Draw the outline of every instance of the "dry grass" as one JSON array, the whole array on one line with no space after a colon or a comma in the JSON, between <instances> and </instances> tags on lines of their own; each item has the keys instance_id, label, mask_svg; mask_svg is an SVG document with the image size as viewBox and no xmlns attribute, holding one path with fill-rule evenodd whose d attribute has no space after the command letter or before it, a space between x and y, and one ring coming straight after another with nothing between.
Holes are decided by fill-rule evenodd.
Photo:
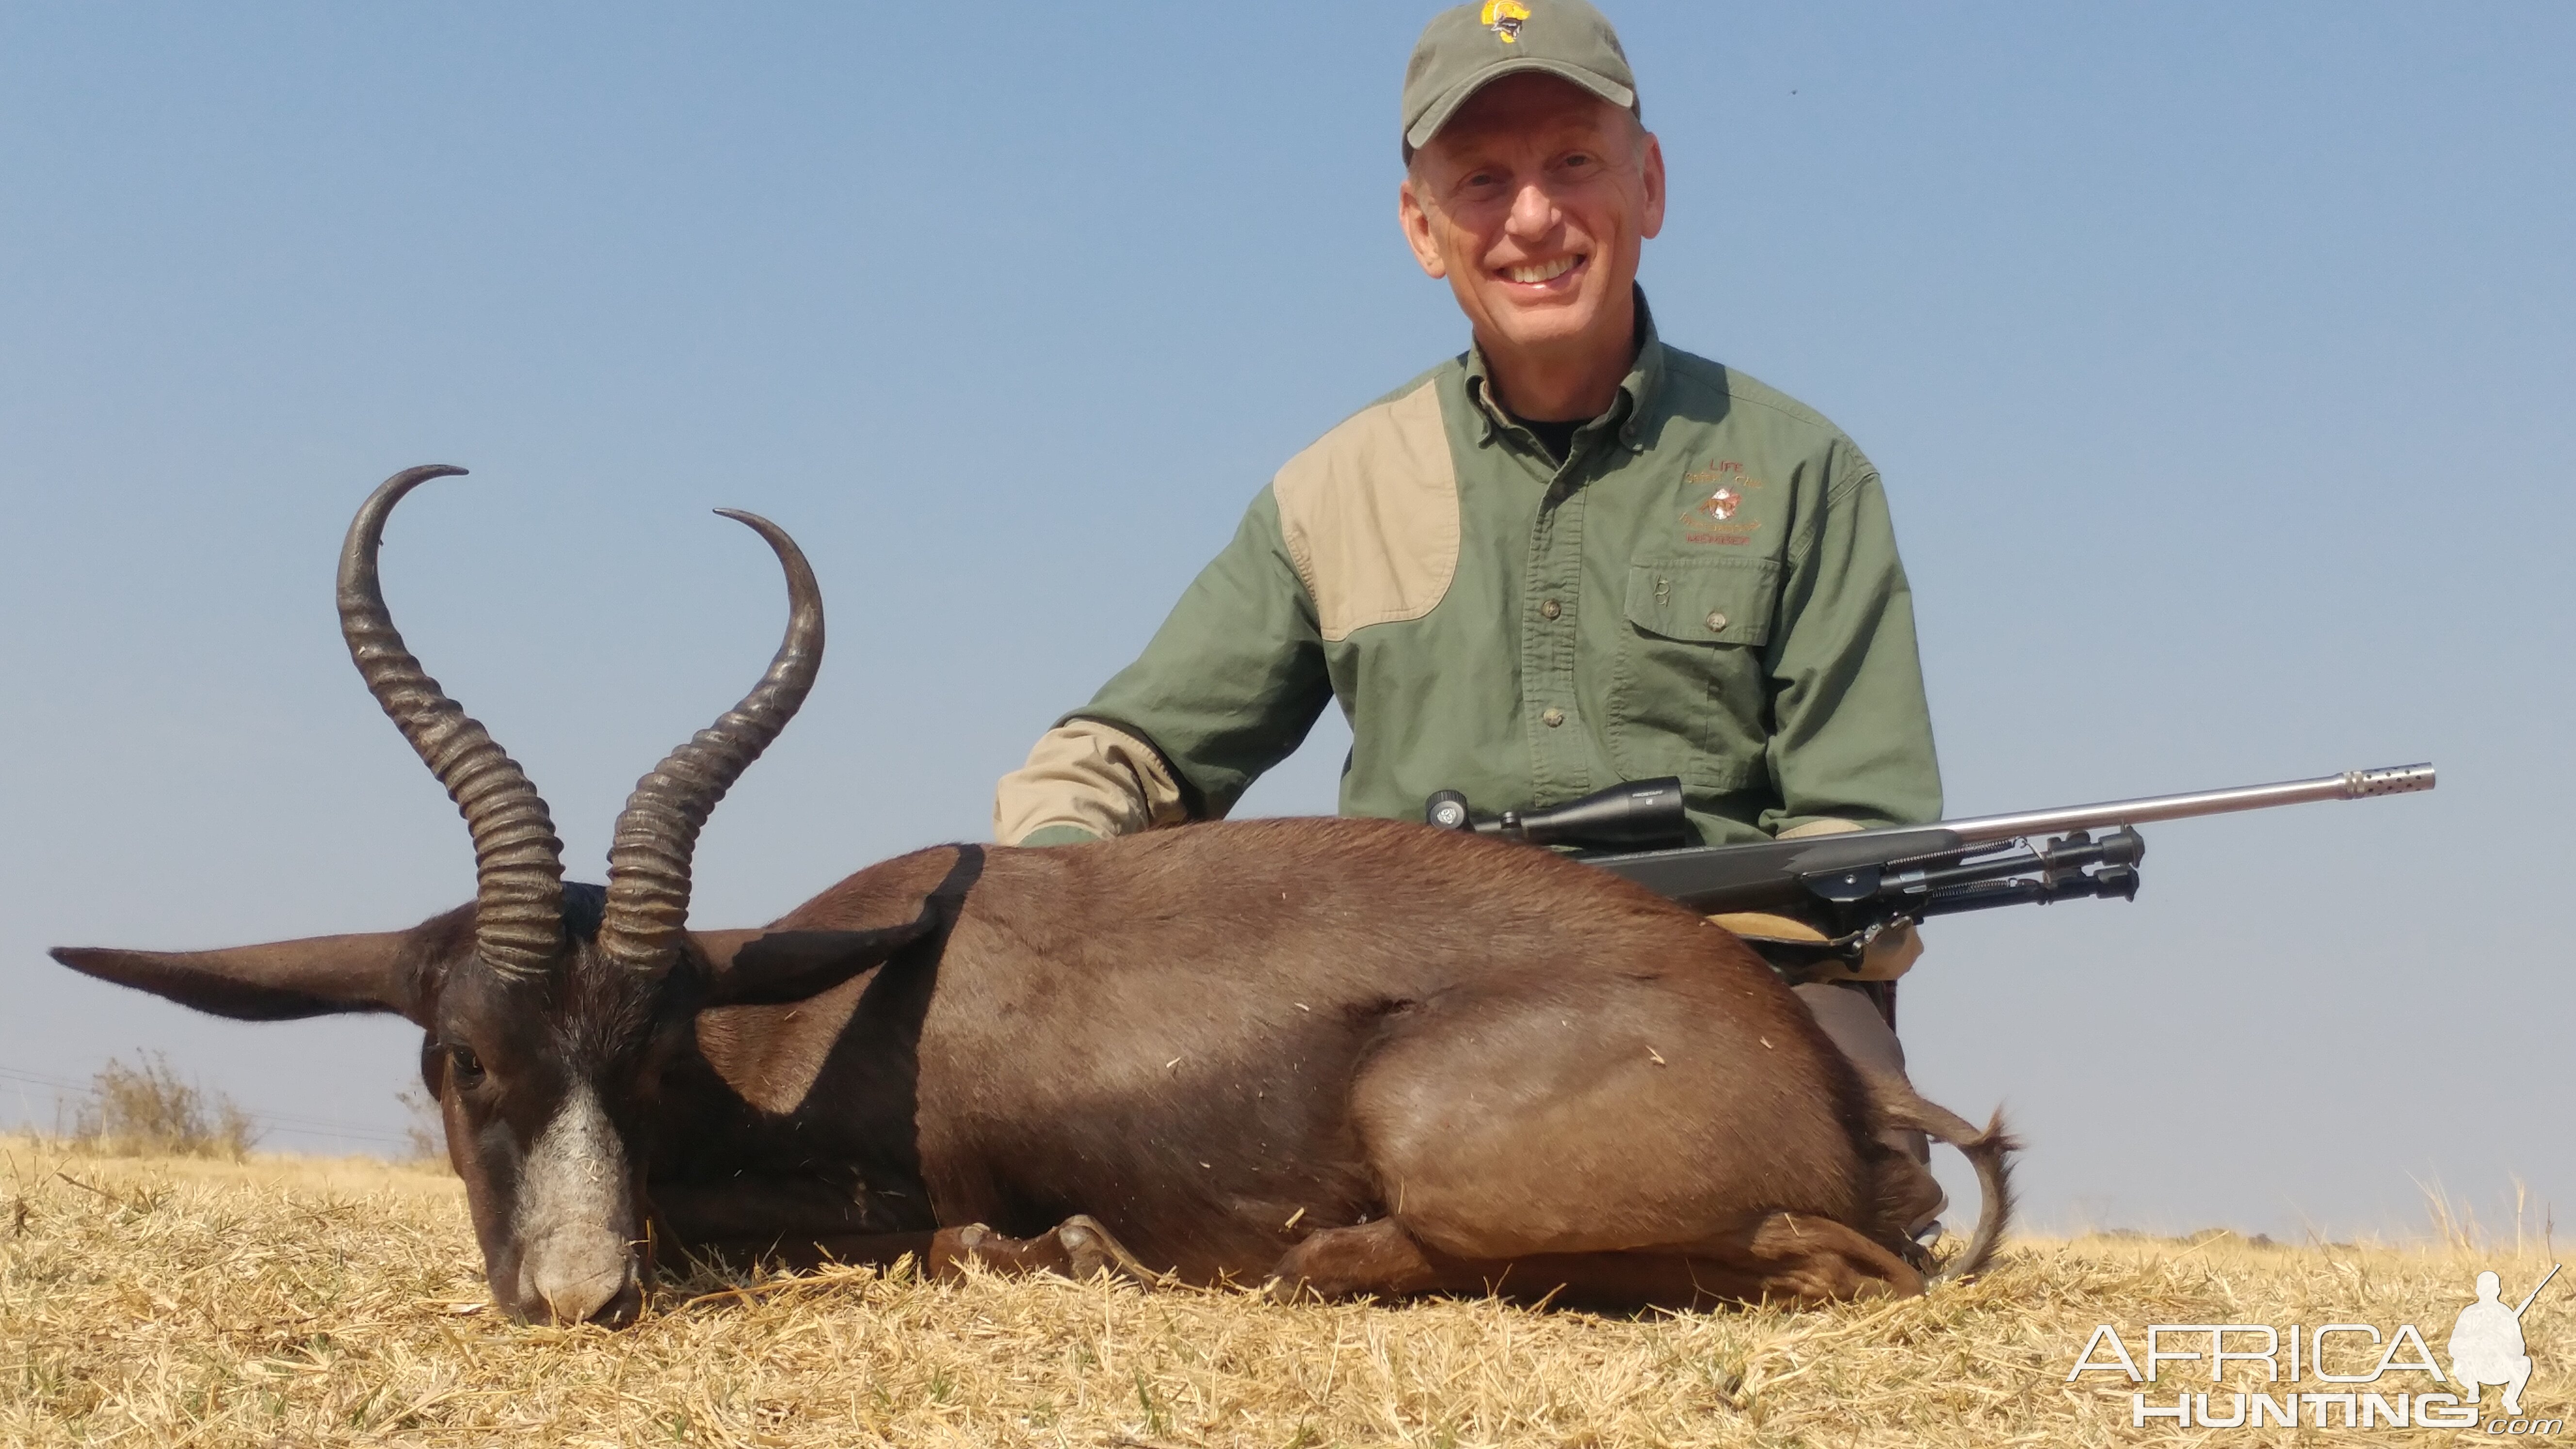
<instances>
[{"instance_id":1,"label":"dry grass","mask_svg":"<svg viewBox=\"0 0 2576 1449\"><path fill-rule=\"evenodd\" d=\"M1762 1311L1628 1320L1516 1309L1486 1302L1276 1307L1242 1296L1036 1280L932 1284L858 1269L733 1283L705 1274L664 1291L646 1322L623 1333L522 1328L483 1310L479 1265L456 1182L437 1171L367 1161L110 1159L0 1141L0 1443L183 1445L458 1444L981 1445L2070 1445L2205 1442L2204 1430L2130 1429L2125 1382L2062 1380L2096 1322L2418 1323L2438 1347L2476 1269L2496 1267L2517 1296L2538 1278L2539 1242L2518 1262L2508 1248L2262 1247L2227 1238L2016 1244L1987 1279L1920 1299L1805 1313ZM2525 1407L2564 1414L2576 1376L2576 1315L2556 1286L2526 1320L2540 1368ZM2298 1444L2414 1442L2408 1435L2301 1428ZM2216 1443L2293 1443L2273 1429L2216 1434Z\"/></svg>"},{"instance_id":2,"label":"dry grass","mask_svg":"<svg viewBox=\"0 0 2576 1449\"><path fill-rule=\"evenodd\" d=\"M249 1114L224 1093L208 1092L180 1078L161 1053L139 1053L136 1066L113 1058L97 1072L72 1109L69 1135L95 1150L115 1155L224 1157L237 1161L244 1159L258 1134Z\"/></svg>"}]
</instances>

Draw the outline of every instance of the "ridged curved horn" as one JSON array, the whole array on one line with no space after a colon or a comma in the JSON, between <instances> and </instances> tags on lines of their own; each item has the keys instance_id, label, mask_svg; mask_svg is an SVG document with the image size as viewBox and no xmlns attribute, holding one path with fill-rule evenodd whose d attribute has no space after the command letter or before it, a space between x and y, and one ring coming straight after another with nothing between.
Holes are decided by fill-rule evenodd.
<instances>
[{"instance_id":1,"label":"ridged curved horn","mask_svg":"<svg viewBox=\"0 0 2576 1449\"><path fill-rule=\"evenodd\" d=\"M387 480L362 505L350 527L339 562L337 596L342 627L353 661L379 703L455 801L469 826L477 858L476 939L480 955L494 969L511 975L540 975L557 958L562 940L562 844L555 834L547 806L522 770L438 685L407 650L383 599L377 561L385 521L398 501L423 481L466 473L461 467L433 465L408 469Z\"/></svg>"},{"instance_id":2,"label":"ridged curved horn","mask_svg":"<svg viewBox=\"0 0 2576 1449\"><path fill-rule=\"evenodd\" d=\"M783 641L760 683L731 711L677 749L638 783L616 823L610 851L605 915L597 939L602 954L615 964L641 971L660 971L674 960L684 932L691 890L691 863L697 836L708 815L746 768L766 749L802 704L818 672L824 645L824 621L819 589L809 565L790 535L766 519L738 510L716 510L756 530L773 549L785 572L791 609Z\"/></svg>"}]
</instances>

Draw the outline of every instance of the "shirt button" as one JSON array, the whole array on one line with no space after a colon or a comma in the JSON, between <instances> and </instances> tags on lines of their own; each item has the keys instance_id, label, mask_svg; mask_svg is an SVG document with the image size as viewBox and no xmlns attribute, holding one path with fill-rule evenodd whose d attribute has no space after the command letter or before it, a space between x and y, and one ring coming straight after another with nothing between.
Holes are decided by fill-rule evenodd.
<instances>
[{"instance_id":1,"label":"shirt button","mask_svg":"<svg viewBox=\"0 0 2576 1449\"><path fill-rule=\"evenodd\" d=\"M1729 622L1728 616L1722 612L1711 612L1706 619L1706 626L1712 632L1723 632Z\"/></svg>"},{"instance_id":2,"label":"shirt button","mask_svg":"<svg viewBox=\"0 0 2576 1449\"><path fill-rule=\"evenodd\" d=\"M1549 707L1541 714L1541 720L1544 725L1550 728L1560 727L1566 719L1566 714L1561 708Z\"/></svg>"},{"instance_id":3,"label":"shirt button","mask_svg":"<svg viewBox=\"0 0 2576 1449\"><path fill-rule=\"evenodd\" d=\"M1540 612L1544 618L1551 620L1557 619L1563 613L1559 601L1551 598L1543 601L1540 607Z\"/></svg>"}]
</instances>

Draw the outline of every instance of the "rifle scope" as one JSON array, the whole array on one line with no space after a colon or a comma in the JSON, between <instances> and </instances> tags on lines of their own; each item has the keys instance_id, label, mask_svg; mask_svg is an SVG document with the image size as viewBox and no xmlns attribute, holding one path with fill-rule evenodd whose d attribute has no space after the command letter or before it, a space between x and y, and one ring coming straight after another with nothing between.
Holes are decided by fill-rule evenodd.
<instances>
[{"instance_id":1,"label":"rifle scope","mask_svg":"<svg viewBox=\"0 0 2576 1449\"><path fill-rule=\"evenodd\" d=\"M1561 805L1527 811L1507 810L1496 816L1478 816L1460 791L1443 789L1426 800L1425 821L1433 826L1543 845L1564 844L1596 849L1651 848L1684 844L1688 839L1683 790L1679 777L1663 777L1620 784Z\"/></svg>"}]
</instances>

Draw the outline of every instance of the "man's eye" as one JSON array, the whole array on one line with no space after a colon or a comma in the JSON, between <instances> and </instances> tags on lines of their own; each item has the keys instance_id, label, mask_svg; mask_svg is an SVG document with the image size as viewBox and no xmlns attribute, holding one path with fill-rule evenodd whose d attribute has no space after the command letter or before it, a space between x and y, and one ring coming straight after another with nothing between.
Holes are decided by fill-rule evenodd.
<instances>
[{"instance_id":1,"label":"man's eye","mask_svg":"<svg viewBox=\"0 0 2576 1449\"><path fill-rule=\"evenodd\" d=\"M486 1075L484 1066L473 1051L463 1046L450 1047L451 1062L461 1085L467 1087L478 1085Z\"/></svg>"}]
</instances>

